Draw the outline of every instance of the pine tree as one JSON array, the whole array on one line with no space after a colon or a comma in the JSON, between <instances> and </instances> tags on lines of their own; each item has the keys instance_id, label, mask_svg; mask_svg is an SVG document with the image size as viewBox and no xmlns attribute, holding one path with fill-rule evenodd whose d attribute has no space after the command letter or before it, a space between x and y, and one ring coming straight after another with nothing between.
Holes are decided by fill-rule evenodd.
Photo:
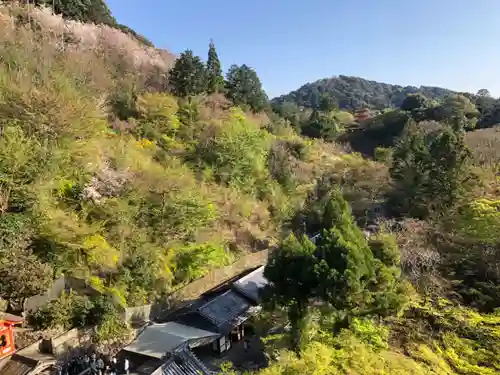
<instances>
[{"instance_id":1,"label":"pine tree","mask_svg":"<svg viewBox=\"0 0 500 375\"><path fill-rule=\"evenodd\" d=\"M171 92L176 96L183 97L198 95L204 92L206 85L205 67L199 56L194 56L191 50L185 50L177 60L173 68L169 74L169 84L171 88Z\"/></svg>"},{"instance_id":2,"label":"pine tree","mask_svg":"<svg viewBox=\"0 0 500 375\"><path fill-rule=\"evenodd\" d=\"M208 54L206 75L207 87L207 92L208 94L220 92L224 89L224 78L223 78L221 66L213 41L211 39L209 46L209 50Z\"/></svg>"}]
</instances>

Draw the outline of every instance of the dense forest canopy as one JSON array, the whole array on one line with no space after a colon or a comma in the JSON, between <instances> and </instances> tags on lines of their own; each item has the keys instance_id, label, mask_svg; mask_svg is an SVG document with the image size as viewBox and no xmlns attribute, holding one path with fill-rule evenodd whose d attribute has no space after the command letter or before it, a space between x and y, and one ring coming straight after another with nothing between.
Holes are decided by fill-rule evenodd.
<instances>
[{"instance_id":1,"label":"dense forest canopy","mask_svg":"<svg viewBox=\"0 0 500 375\"><path fill-rule=\"evenodd\" d=\"M263 311L252 321L270 361L267 368L252 372L262 375L383 375L492 375L500 373L500 185L500 133L496 126L500 105L485 89L473 95L436 88L404 88L344 76L304 86L299 94L269 102L257 72L245 63L222 71L215 41L207 43L207 56L197 56L187 48L174 62L129 34L98 24L81 27L43 10L12 3L0 5L0 281L0 297L15 311L21 311L26 299L43 292L62 274L84 280L99 296L65 293L29 314L28 323L36 329L92 326L96 342L125 341L130 328L117 313L125 307L165 301L181 287L248 254L270 248L265 274L270 283L262 293ZM69 19L98 23L110 15L101 2L59 1L56 11ZM85 38L85 30L99 34L99 38ZM353 111L363 105L378 111ZM310 234L321 234L312 242ZM226 368L224 374L239 373Z\"/></svg>"},{"instance_id":2,"label":"dense forest canopy","mask_svg":"<svg viewBox=\"0 0 500 375\"><path fill-rule=\"evenodd\" d=\"M319 105L320 97L325 94L331 98L339 108L353 110L362 107L367 107L381 110L387 108L399 108L408 94L415 94L420 93L429 99L441 101L446 97L456 93L452 91L444 88L423 86L418 87L410 86L402 86L384 83L368 80L358 77L340 75L336 77L323 79L310 83L305 84L296 90L289 93L273 99L272 102L276 104L287 102L292 102L300 106L308 108L314 108Z\"/></svg>"}]
</instances>

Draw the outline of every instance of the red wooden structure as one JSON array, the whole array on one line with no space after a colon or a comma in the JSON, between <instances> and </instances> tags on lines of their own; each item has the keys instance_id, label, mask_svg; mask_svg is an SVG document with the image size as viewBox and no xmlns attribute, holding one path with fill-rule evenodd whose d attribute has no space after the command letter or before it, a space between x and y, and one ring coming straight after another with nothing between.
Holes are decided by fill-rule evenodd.
<instances>
[{"instance_id":1,"label":"red wooden structure","mask_svg":"<svg viewBox=\"0 0 500 375\"><path fill-rule=\"evenodd\" d=\"M14 326L23 322L23 318L10 314L0 312L0 359L8 356L14 353L15 349L14 336Z\"/></svg>"},{"instance_id":2,"label":"red wooden structure","mask_svg":"<svg viewBox=\"0 0 500 375\"><path fill-rule=\"evenodd\" d=\"M357 122L360 123L372 118L374 116L368 108L360 108L355 111L355 117Z\"/></svg>"}]
</instances>

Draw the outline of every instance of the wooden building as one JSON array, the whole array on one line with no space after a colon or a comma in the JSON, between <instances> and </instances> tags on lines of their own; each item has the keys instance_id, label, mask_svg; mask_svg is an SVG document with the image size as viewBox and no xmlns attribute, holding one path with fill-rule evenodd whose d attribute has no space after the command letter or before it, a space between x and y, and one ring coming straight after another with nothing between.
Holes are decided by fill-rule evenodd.
<instances>
[{"instance_id":1,"label":"wooden building","mask_svg":"<svg viewBox=\"0 0 500 375\"><path fill-rule=\"evenodd\" d=\"M355 111L355 118L358 123L360 123L368 120L374 117L373 116L373 115L369 108L360 108Z\"/></svg>"}]
</instances>

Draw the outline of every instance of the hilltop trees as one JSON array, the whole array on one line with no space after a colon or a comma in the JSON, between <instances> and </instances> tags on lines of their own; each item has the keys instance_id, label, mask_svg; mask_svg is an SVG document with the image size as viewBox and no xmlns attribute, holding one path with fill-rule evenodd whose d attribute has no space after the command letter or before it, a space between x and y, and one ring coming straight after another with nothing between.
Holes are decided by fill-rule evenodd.
<instances>
[{"instance_id":1,"label":"hilltop trees","mask_svg":"<svg viewBox=\"0 0 500 375\"><path fill-rule=\"evenodd\" d=\"M208 56L207 63L206 72L207 88L207 93L211 94L212 93L221 92L224 87L224 78L223 78L221 66L213 41L211 39L209 46Z\"/></svg>"},{"instance_id":2,"label":"hilltop trees","mask_svg":"<svg viewBox=\"0 0 500 375\"><path fill-rule=\"evenodd\" d=\"M226 75L226 79L223 79L221 65L213 41L209 44L208 60L206 66L202 61L200 57L193 55L192 50L187 50L180 55L169 75L169 80L170 90L173 94L182 98L194 96L205 93L210 94L224 91L226 96L236 105L246 107L255 112L261 111L267 107L268 103L268 98L263 89L259 78L255 70L246 65L232 65Z\"/></svg>"},{"instance_id":3,"label":"hilltop trees","mask_svg":"<svg viewBox=\"0 0 500 375\"><path fill-rule=\"evenodd\" d=\"M407 95L419 93L431 100L443 101L446 96L453 94L453 92L444 88L423 86L419 87L407 86L405 87L368 80L358 77L340 75L335 77L320 80L306 84L294 91L272 100L273 104L277 104L285 102L293 102L298 105L307 108L316 108L321 99L325 94L332 98L341 109L355 110L359 108L370 108L382 110L386 108L400 108L402 103Z\"/></svg>"}]
</instances>

